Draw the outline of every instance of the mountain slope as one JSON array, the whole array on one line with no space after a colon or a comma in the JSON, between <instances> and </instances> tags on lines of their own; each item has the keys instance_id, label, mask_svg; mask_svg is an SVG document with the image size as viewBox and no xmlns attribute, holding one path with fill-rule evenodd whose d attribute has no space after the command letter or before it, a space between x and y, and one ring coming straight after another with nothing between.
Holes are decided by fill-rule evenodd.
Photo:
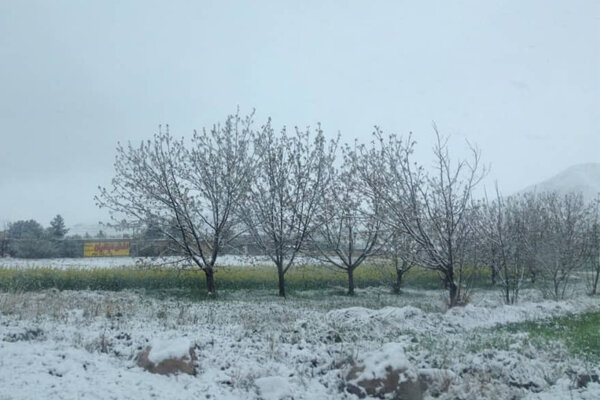
<instances>
[{"instance_id":1,"label":"mountain slope","mask_svg":"<svg viewBox=\"0 0 600 400\"><path fill-rule=\"evenodd\" d=\"M520 192L546 192L550 191L565 194L571 192L577 192L581 193L586 201L590 201L600 193L600 163L588 163L571 166L553 177L534 185L528 187Z\"/></svg>"}]
</instances>

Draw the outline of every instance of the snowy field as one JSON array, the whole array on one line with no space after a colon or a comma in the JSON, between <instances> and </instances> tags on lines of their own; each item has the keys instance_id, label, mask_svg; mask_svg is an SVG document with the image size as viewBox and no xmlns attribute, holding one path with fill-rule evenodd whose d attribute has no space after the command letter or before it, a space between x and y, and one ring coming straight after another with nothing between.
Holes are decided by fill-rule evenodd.
<instances>
[{"instance_id":1,"label":"snowy field","mask_svg":"<svg viewBox=\"0 0 600 400\"><path fill-rule=\"evenodd\" d=\"M599 298L582 297L560 302L543 300L537 291L525 291L521 305L502 306L497 292L475 292L470 305L445 312L442 305L443 292L407 290L393 300L396 306L378 307L391 301L392 296L384 289L359 290L356 298L305 291L285 300L263 291L239 291L223 293L217 300L199 302L145 295L140 292L50 291L18 293L0 293L0 399L297 399L358 399L347 391L349 369L357 363L366 366L362 374L381 373L389 365L402 365L408 376L427 376L430 382L423 398L456 399L600 399L600 384L592 382L581 388L576 387L577 376L598 374L600 367L569 355L563 343L556 342L540 349L526 333L510 333L496 328L504 324L600 310ZM197 351L197 375L154 375L137 366L135 356L149 344L154 347L155 354L172 352L190 345Z\"/></svg>"},{"instance_id":2,"label":"snowy field","mask_svg":"<svg viewBox=\"0 0 600 400\"><path fill-rule=\"evenodd\" d=\"M83 269L106 268L146 266L168 266L180 261L179 257L144 258L128 257L105 257L83 258L58 258L36 259L26 259L6 257L0 259L0 268L52 268L63 269L74 268ZM271 264L270 258L261 256L253 256L221 255L218 259L218 266L246 266ZM306 258L304 261L314 263L315 262Z\"/></svg>"},{"instance_id":3,"label":"snowy field","mask_svg":"<svg viewBox=\"0 0 600 400\"><path fill-rule=\"evenodd\" d=\"M163 257L155 258L147 257L143 258L137 257L102 257L80 258L57 258L29 259L5 257L0 257L0 268L46 268L67 269L71 268L84 269L131 267L171 266L182 262L182 258L178 257ZM274 265L268 256L250 256L228 255L219 255L217 262L217 266L247 266ZM317 260L307 257L297 257L295 264L319 264ZM190 263L184 262L184 266Z\"/></svg>"}]
</instances>

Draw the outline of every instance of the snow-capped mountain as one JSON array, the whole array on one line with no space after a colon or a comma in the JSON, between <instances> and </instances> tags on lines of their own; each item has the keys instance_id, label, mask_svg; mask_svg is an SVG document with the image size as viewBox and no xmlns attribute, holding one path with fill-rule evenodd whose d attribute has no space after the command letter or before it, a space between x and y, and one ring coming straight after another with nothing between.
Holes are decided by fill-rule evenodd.
<instances>
[{"instance_id":1,"label":"snow-capped mountain","mask_svg":"<svg viewBox=\"0 0 600 400\"><path fill-rule=\"evenodd\" d=\"M581 193L586 201L590 201L600 193L600 163L588 163L571 166L554 176L537 184L529 186L520 192L546 192L550 191L565 194L571 192Z\"/></svg>"}]
</instances>

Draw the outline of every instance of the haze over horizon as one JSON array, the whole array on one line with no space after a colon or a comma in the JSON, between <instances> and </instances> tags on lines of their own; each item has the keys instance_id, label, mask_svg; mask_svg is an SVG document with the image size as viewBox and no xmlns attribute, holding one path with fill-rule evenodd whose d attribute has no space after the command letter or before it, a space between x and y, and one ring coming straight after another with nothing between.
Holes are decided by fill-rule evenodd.
<instances>
[{"instance_id":1,"label":"haze over horizon","mask_svg":"<svg viewBox=\"0 0 600 400\"><path fill-rule=\"evenodd\" d=\"M222 121L239 106L243 115L256 108L255 125L260 126L271 115L274 126L314 126L320 121L327 136L341 133L343 141L368 141L375 124L389 133L414 134L420 159L425 161L434 136L432 121L451 138L454 159L464 154L465 139L480 147L484 163L493 167L484 184L490 188L496 180L504 193L513 193L554 176L574 164L600 163L600 3L596 1L465 2L341 2L326 1L241 3L221 1L184 2L122 1L89 2L53 1L0 2L0 223L34 218L46 226L54 215L61 214L68 225L106 220L106 213L95 206L93 199L98 187L110 184L117 141L137 143L154 135L158 125L168 123L174 136L189 136L194 130Z\"/></svg>"}]
</instances>

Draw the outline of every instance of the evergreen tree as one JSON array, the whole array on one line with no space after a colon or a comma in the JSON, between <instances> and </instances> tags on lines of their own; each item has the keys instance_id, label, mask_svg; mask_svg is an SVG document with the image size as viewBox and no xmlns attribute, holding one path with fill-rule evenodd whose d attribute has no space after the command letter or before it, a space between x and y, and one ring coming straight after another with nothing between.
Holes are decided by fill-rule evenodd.
<instances>
[{"instance_id":1,"label":"evergreen tree","mask_svg":"<svg viewBox=\"0 0 600 400\"><path fill-rule=\"evenodd\" d=\"M44 230L41 224L36 221L32 219L33 220L20 220L10 224L8 229L7 234L8 239L41 239L44 235Z\"/></svg>"},{"instance_id":2,"label":"evergreen tree","mask_svg":"<svg viewBox=\"0 0 600 400\"><path fill-rule=\"evenodd\" d=\"M68 230L65 226L64 220L62 216L58 213L50 223L50 228L49 226L48 231L53 239L62 239L67 234Z\"/></svg>"},{"instance_id":3,"label":"evergreen tree","mask_svg":"<svg viewBox=\"0 0 600 400\"><path fill-rule=\"evenodd\" d=\"M163 228L161 227L159 222L154 219L149 219L147 223L145 228L142 233L142 238L147 239L161 239L165 237L163 232Z\"/></svg>"},{"instance_id":4,"label":"evergreen tree","mask_svg":"<svg viewBox=\"0 0 600 400\"><path fill-rule=\"evenodd\" d=\"M52 248L47 240L46 231L36 220L21 220L10 224L7 232L8 246L8 252L12 257L25 258L42 258L52 256Z\"/></svg>"}]
</instances>

